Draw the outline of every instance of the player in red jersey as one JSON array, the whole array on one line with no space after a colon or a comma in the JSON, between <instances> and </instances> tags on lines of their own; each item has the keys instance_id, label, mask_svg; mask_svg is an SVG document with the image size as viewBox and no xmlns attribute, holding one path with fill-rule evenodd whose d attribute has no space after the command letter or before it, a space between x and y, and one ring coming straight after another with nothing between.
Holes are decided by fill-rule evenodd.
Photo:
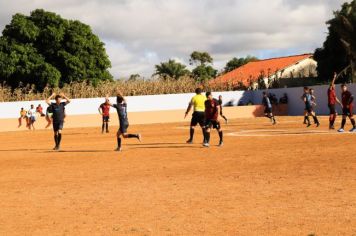
<instances>
[{"instance_id":1,"label":"player in red jersey","mask_svg":"<svg viewBox=\"0 0 356 236\"><path fill-rule=\"evenodd\" d=\"M353 117L353 102L354 98L350 91L348 91L348 89L346 85L344 83L342 86L341 84L342 94L342 98L343 114L341 128L337 131L340 132L344 132L344 127L346 123L346 117L350 117L349 118L353 126L353 128L349 131L352 132L356 132L356 125L355 121Z\"/></svg>"},{"instance_id":2,"label":"player in red jersey","mask_svg":"<svg viewBox=\"0 0 356 236\"><path fill-rule=\"evenodd\" d=\"M214 99L211 93L212 92L207 92L206 95L207 99L205 102L205 120L206 118L205 125L205 137L203 146L208 147L210 146L209 141L210 143L210 133L212 128L216 129L218 131L220 140L219 145L220 146L224 145L223 144L223 131L222 131L220 123L218 119L220 112L220 104L218 100Z\"/></svg>"},{"instance_id":3,"label":"player in red jersey","mask_svg":"<svg viewBox=\"0 0 356 236\"><path fill-rule=\"evenodd\" d=\"M102 116L102 133L104 133L104 129L106 129L106 133L109 133L109 128L108 124L110 120L110 102L108 98L106 98L105 101L105 103L102 103L98 109L99 112Z\"/></svg>"},{"instance_id":4,"label":"player in red jersey","mask_svg":"<svg viewBox=\"0 0 356 236\"><path fill-rule=\"evenodd\" d=\"M337 77L337 73L335 71L334 76L334 77L329 87L327 92L328 98L328 106L330 111L329 122L329 129L334 129L334 124L337 116L336 107L335 107L337 102L339 104L342 106L342 105L338 98L337 97L335 89L335 82Z\"/></svg>"}]
</instances>

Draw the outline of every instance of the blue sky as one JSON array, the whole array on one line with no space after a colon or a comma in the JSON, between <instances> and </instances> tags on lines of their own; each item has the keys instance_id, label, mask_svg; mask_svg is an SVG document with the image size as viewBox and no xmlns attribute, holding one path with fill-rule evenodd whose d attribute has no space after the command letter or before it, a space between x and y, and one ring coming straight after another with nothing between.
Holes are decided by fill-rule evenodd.
<instances>
[{"instance_id":1,"label":"blue sky","mask_svg":"<svg viewBox=\"0 0 356 236\"><path fill-rule=\"evenodd\" d=\"M140 74L148 78L154 71L154 65L169 59L173 59L188 64L189 54L195 50L208 51L214 58L214 66L221 70L228 60L234 57L242 57L248 55L253 55L263 58L282 56L312 52L316 47L320 47L325 39L327 30L325 22L332 17L332 12L339 9L344 0L249 0L153 0L66 0L57 1L33 0L16 0L10 1L0 0L0 29L10 22L12 15L19 12L25 14L37 8L53 11L66 18L79 20L91 26L93 30L106 43L106 49L112 63L111 73L116 77L127 77L131 74Z\"/></svg>"}]
</instances>

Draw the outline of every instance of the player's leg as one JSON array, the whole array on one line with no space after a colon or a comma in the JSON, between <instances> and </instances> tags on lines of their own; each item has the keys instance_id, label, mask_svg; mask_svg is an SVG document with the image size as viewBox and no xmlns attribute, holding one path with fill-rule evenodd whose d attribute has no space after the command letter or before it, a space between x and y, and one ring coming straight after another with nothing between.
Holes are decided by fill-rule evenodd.
<instances>
[{"instance_id":1,"label":"player's leg","mask_svg":"<svg viewBox=\"0 0 356 236\"><path fill-rule=\"evenodd\" d=\"M305 108L304 113L304 119L303 124L307 124L308 116L308 112Z\"/></svg>"},{"instance_id":2,"label":"player's leg","mask_svg":"<svg viewBox=\"0 0 356 236\"><path fill-rule=\"evenodd\" d=\"M122 141L121 136L122 134L120 128L117 132L116 136L117 138L117 147L115 151L121 151L122 150L121 147Z\"/></svg>"},{"instance_id":3,"label":"player's leg","mask_svg":"<svg viewBox=\"0 0 356 236\"><path fill-rule=\"evenodd\" d=\"M317 126L317 128L320 124L316 114L313 110L311 113L311 114L313 118L314 124L318 125Z\"/></svg>"},{"instance_id":4,"label":"player's leg","mask_svg":"<svg viewBox=\"0 0 356 236\"><path fill-rule=\"evenodd\" d=\"M215 127L218 133L219 137L219 146L223 146L223 132L219 121L216 121Z\"/></svg>"},{"instance_id":5,"label":"player's leg","mask_svg":"<svg viewBox=\"0 0 356 236\"><path fill-rule=\"evenodd\" d=\"M271 111L271 113L269 113L269 115L271 118L272 124L275 125L276 124L276 120L274 115Z\"/></svg>"},{"instance_id":6,"label":"player's leg","mask_svg":"<svg viewBox=\"0 0 356 236\"><path fill-rule=\"evenodd\" d=\"M105 118L106 117L102 116L102 135L104 133L105 125Z\"/></svg>"},{"instance_id":7,"label":"player's leg","mask_svg":"<svg viewBox=\"0 0 356 236\"><path fill-rule=\"evenodd\" d=\"M339 128L338 132L344 132L344 126L345 128L347 114L345 114L345 109L342 110L344 110L343 113L341 125L340 130Z\"/></svg>"},{"instance_id":8,"label":"player's leg","mask_svg":"<svg viewBox=\"0 0 356 236\"><path fill-rule=\"evenodd\" d=\"M47 124L45 128L48 128L51 124L52 123L51 119L47 114L46 118Z\"/></svg>"},{"instance_id":9,"label":"player's leg","mask_svg":"<svg viewBox=\"0 0 356 236\"><path fill-rule=\"evenodd\" d=\"M139 140L141 143L141 134L137 133L139 134L131 134L127 132L129 125L127 122L122 122L124 123L120 123L120 130L122 134L123 138L135 138Z\"/></svg>"},{"instance_id":10,"label":"player's leg","mask_svg":"<svg viewBox=\"0 0 356 236\"><path fill-rule=\"evenodd\" d=\"M189 133L190 135L189 140L188 138L187 143L192 144L193 142L194 135L195 131L195 127L196 127L198 123L198 119L197 114L195 111L192 116L190 127L190 133Z\"/></svg>"},{"instance_id":11,"label":"player's leg","mask_svg":"<svg viewBox=\"0 0 356 236\"><path fill-rule=\"evenodd\" d=\"M205 134L204 132L205 139L204 137L204 142L203 146L208 147L210 146L210 134L211 130L210 123L205 129Z\"/></svg>"},{"instance_id":12,"label":"player's leg","mask_svg":"<svg viewBox=\"0 0 356 236\"><path fill-rule=\"evenodd\" d=\"M106 125L105 123L106 133L109 133L109 117L107 116L105 121Z\"/></svg>"},{"instance_id":13,"label":"player's leg","mask_svg":"<svg viewBox=\"0 0 356 236\"><path fill-rule=\"evenodd\" d=\"M18 120L18 124L19 122L18 127L20 127L22 126L22 118L23 120L22 115Z\"/></svg>"},{"instance_id":14,"label":"player's leg","mask_svg":"<svg viewBox=\"0 0 356 236\"><path fill-rule=\"evenodd\" d=\"M336 119L337 113L336 115L335 105L329 105L330 114L329 119L329 129L334 129L334 124Z\"/></svg>"},{"instance_id":15,"label":"player's leg","mask_svg":"<svg viewBox=\"0 0 356 236\"><path fill-rule=\"evenodd\" d=\"M356 125L355 120L353 114L353 110L351 106L349 109L349 118L353 127L352 128L350 131L351 132L356 132Z\"/></svg>"}]
</instances>

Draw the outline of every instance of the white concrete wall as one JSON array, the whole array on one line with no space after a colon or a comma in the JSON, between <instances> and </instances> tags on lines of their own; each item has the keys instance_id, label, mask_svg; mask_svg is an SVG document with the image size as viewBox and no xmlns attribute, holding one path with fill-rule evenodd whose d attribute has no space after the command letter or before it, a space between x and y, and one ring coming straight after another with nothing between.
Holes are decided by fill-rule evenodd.
<instances>
[{"instance_id":1,"label":"white concrete wall","mask_svg":"<svg viewBox=\"0 0 356 236\"><path fill-rule=\"evenodd\" d=\"M194 94L189 94L160 95L138 96L127 97L128 105L128 111L131 112L154 111L162 111L186 109L187 105ZM104 98L93 98L89 99L72 99L72 102L66 108L67 115L76 115L97 114L99 105L104 101ZM228 103L231 100L235 106L241 100L245 103L251 101L255 104L261 104L263 90L258 91L245 91L217 92L213 93L214 97L223 96L224 104ZM269 92L276 94L279 99L284 93L288 93L289 101L288 111L289 115L303 115L304 105L300 98L303 92L303 88L295 88L271 89ZM47 106L44 101L29 101L25 102L8 102L0 103L0 119L9 118L15 118L19 117L19 112L21 107L28 109L31 104L37 105L41 104L45 110ZM317 103L316 112L321 115L327 115L329 111L327 105L327 90L328 86L314 86ZM350 90L356 97L356 84L352 84L348 86ZM338 98L341 98L340 86L336 85ZM115 97L110 98L112 103L115 103ZM340 114L341 110L342 109L338 108ZM113 108L111 112L115 112Z\"/></svg>"},{"instance_id":2,"label":"white concrete wall","mask_svg":"<svg viewBox=\"0 0 356 236\"><path fill-rule=\"evenodd\" d=\"M157 95L143 96L136 96L126 97L128 104L128 112L157 111L186 109L191 97L195 95L192 93L190 94ZM97 114L99 105L104 102L104 98L91 98L89 99L72 99L71 103L66 108L66 113L69 115L74 115ZM15 118L19 117L19 111L23 106L27 111L32 103L36 106L40 103L44 108L44 112L47 107L46 101L27 101L25 102L8 102L0 103L0 119L9 118ZM250 91L233 91L231 92L219 92L213 93L214 97L223 96L224 103L231 101L236 105L241 98L246 102L253 99ZM116 97L111 97L110 99L112 103L116 103ZM115 113L114 109L110 110Z\"/></svg>"}]
</instances>

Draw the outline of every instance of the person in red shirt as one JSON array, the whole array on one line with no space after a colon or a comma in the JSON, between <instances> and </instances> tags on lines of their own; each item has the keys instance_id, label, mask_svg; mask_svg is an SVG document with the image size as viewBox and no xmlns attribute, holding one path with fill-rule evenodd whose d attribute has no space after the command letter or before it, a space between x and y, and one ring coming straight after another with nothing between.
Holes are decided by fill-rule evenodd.
<instances>
[{"instance_id":1,"label":"person in red shirt","mask_svg":"<svg viewBox=\"0 0 356 236\"><path fill-rule=\"evenodd\" d=\"M219 117L221 106L218 100L214 99L211 92L207 92L206 95L207 99L205 102L205 120L206 118L205 125L205 137L203 146L208 147L210 146L209 141L210 143L210 133L212 128L216 129L218 131L220 140L219 142L219 146L223 146L223 131L222 131L220 123L218 119Z\"/></svg>"},{"instance_id":2,"label":"person in red shirt","mask_svg":"<svg viewBox=\"0 0 356 236\"><path fill-rule=\"evenodd\" d=\"M102 116L102 133L104 133L104 129L106 129L106 133L109 133L109 128L108 124L110 120L110 102L108 98L106 98L105 101L105 103L102 103L98 109L99 112Z\"/></svg>"},{"instance_id":3,"label":"person in red shirt","mask_svg":"<svg viewBox=\"0 0 356 236\"><path fill-rule=\"evenodd\" d=\"M339 104L342 106L342 105L338 98L337 97L335 87L335 82L337 77L337 73L335 71L334 76L334 77L329 87L327 92L328 98L328 106L330 111L329 122L329 129L334 129L334 124L337 116L336 107L335 107L337 102Z\"/></svg>"},{"instance_id":4,"label":"person in red shirt","mask_svg":"<svg viewBox=\"0 0 356 236\"><path fill-rule=\"evenodd\" d=\"M348 91L348 89L346 85L344 83L342 86L341 84L342 94L342 98L343 114L341 128L337 131L340 132L344 132L344 127L346 123L346 117L350 117L349 118L353 126L353 128L349 131L352 132L356 132L356 125L355 121L353 117L353 102L354 98L350 91Z\"/></svg>"}]
</instances>

